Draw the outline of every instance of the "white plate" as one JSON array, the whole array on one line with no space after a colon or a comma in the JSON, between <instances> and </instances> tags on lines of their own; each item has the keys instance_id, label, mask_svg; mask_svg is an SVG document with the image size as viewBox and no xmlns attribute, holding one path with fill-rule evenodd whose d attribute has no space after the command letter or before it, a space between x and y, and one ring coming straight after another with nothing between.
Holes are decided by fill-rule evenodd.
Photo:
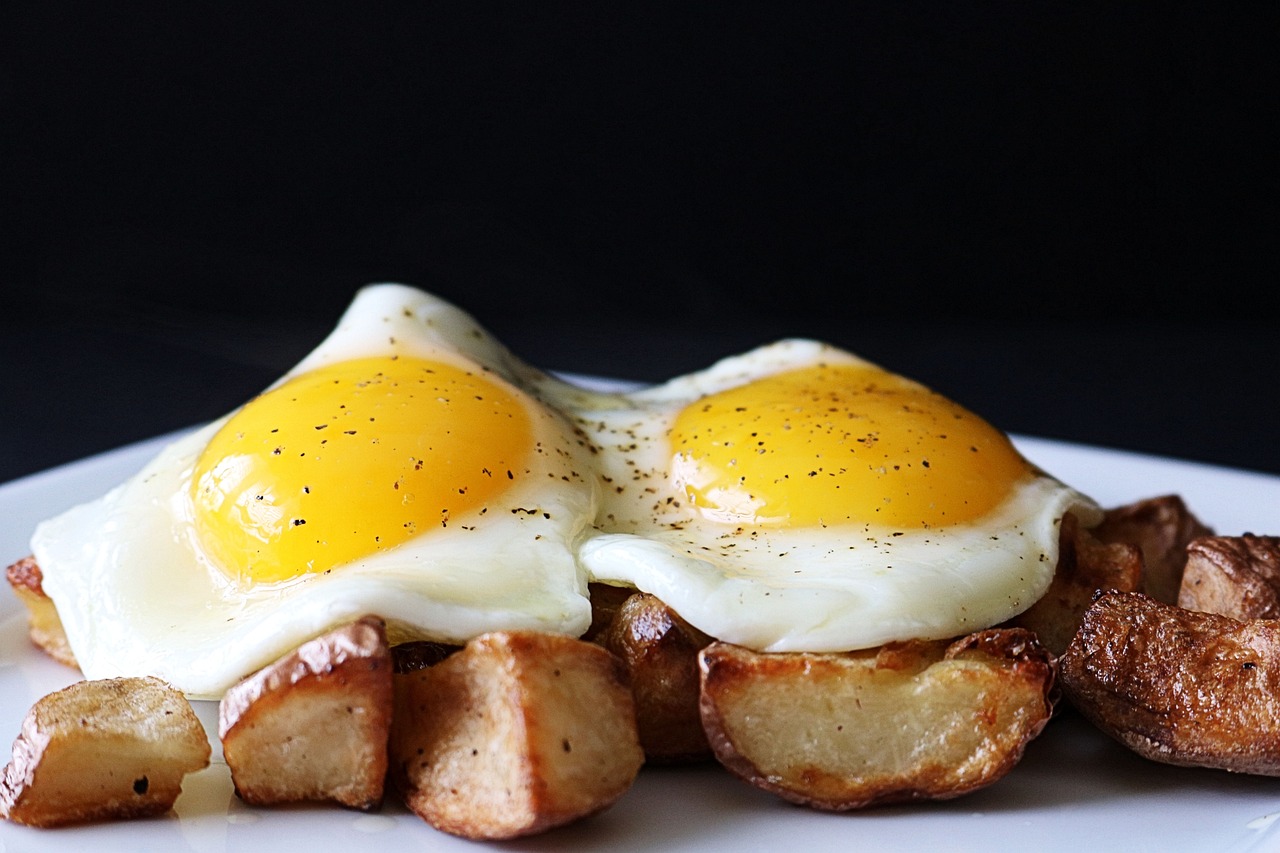
<instances>
[{"instance_id":1,"label":"white plate","mask_svg":"<svg viewBox=\"0 0 1280 853\"><path fill-rule=\"evenodd\" d=\"M643 850L727 852L789 848L946 851L1122 849L1126 851L1235 851L1280 849L1280 779L1234 776L1222 772L1174 768L1142 760L1070 716L1054 720L1010 775L986 790L949 802L877 809L847 814L826 814L790 806L735 779L714 765L692 769L648 769L615 807L593 819L531 839L496 846L513 850ZM248 809L234 797L227 769L215 753L214 765L188 779L173 815L147 820L43 832L0 823L0 853L56 850L133 851L255 851L476 850L478 846L440 833L396 807L369 816L336 808ZM1280 533L1280 478L1240 471L1034 439L1016 439L1030 459L1109 506L1174 491L1182 495L1201 518L1221 533ZM102 492L139 467L163 444L164 436L0 486L0 560L8 562L27 554L27 539L36 521ZM49 661L28 645L20 606L7 587L0 594L0 738L16 734L27 709L40 696L73 680L74 673ZM216 706L197 702L206 726L215 726Z\"/></svg>"}]
</instances>

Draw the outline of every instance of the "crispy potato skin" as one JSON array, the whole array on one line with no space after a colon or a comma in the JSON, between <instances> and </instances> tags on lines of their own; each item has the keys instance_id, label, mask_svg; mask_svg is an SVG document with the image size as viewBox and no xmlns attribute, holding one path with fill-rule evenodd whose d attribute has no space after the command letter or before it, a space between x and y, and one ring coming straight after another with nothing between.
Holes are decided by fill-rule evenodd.
<instances>
[{"instance_id":1,"label":"crispy potato skin","mask_svg":"<svg viewBox=\"0 0 1280 853\"><path fill-rule=\"evenodd\" d=\"M1194 540L1187 548L1188 559L1177 604L1183 608L1217 614L1240 620L1280 618L1280 537L1245 535L1235 537L1205 537Z\"/></svg>"},{"instance_id":2,"label":"crispy potato skin","mask_svg":"<svg viewBox=\"0 0 1280 853\"><path fill-rule=\"evenodd\" d=\"M1033 630L1044 646L1056 655L1062 654L1076 631L1084 614L1099 590L1135 591L1141 587L1144 570L1142 554L1137 544L1118 542L1105 543L1096 538L1093 531L1081 527L1073 514L1067 514L1063 519L1060 531L1059 561L1050 587L1040 599L1023 613L1009 620L1009 625Z\"/></svg>"},{"instance_id":3,"label":"crispy potato skin","mask_svg":"<svg viewBox=\"0 0 1280 853\"><path fill-rule=\"evenodd\" d=\"M1169 764L1204 767L1271 776L1280 775L1280 620L1241 621L1166 605L1140 593L1103 594L1087 612L1080 629L1060 662L1063 690L1073 705L1100 729L1144 757Z\"/></svg>"},{"instance_id":4,"label":"crispy potato skin","mask_svg":"<svg viewBox=\"0 0 1280 853\"><path fill-rule=\"evenodd\" d=\"M207 767L212 750L203 726L183 695L155 677L81 681L41 698L31 708L13 745L12 759L0 778L0 815L14 822L37 827L56 827L95 821L139 818L168 812L180 793L184 775Z\"/></svg>"},{"instance_id":5,"label":"crispy potato skin","mask_svg":"<svg viewBox=\"0 0 1280 853\"><path fill-rule=\"evenodd\" d=\"M841 811L903 801L952 798L989 785L1007 773L1021 757L1026 744L1040 733L1053 712L1055 675L1053 659L1029 630L992 628L953 642L892 643L878 650L840 654L764 654L716 642L701 652L703 723L716 756L734 774L789 801L819 809Z\"/></svg>"},{"instance_id":6,"label":"crispy potato skin","mask_svg":"<svg viewBox=\"0 0 1280 853\"><path fill-rule=\"evenodd\" d=\"M533 632L496 632L479 636L436 665L396 675L396 701L391 744L391 774L409 809L439 830L470 839L506 839L538 833L592 815L610 806L630 787L644 760L635 725L634 706L621 663L603 647L571 637Z\"/></svg>"},{"instance_id":7,"label":"crispy potato skin","mask_svg":"<svg viewBox=\"0 0 1280 853\"><path fill-rule=\"evenodd\" d=\"M711 751L702 725L699 707L700 674L697 654L714 640L686 622L668 606L652 595L636 592L618 608L612 623L596 640L620 659L626 668L635 702L640 741L648 761L655 763L683 763L711 759Z\"/></svg>"},{"instance_id":8,"label":"crispy potato skin","mask_svg":"<svg viewBox=\"0 0 1280 853\"><path fill-rule=\"evenodd\" d=\"M78 664L68 642L59 615L53 602L44 592L42 586L42 573L34 557L28 556L7 567L5 576L19 600L28 611L28 635L33 644L59 662L77 669Z\"/></svg>"},{"instance_id":9,"label":"crispy potato skin","mask_svg":"<svg viewBox=\"0 0 1280 853\"><path fill-rule=\"evenodd\" d=\"M37 597L48 599L42 588L42 573L37 562L33 556L27 556L8 566L6 570L6 578L8 582L16 591L22 589Z\"/></svg>"},{"instance_id":10,"label":"crispy potato skin","mask_svg":"<svg viewBox=\"0 0 1280 853\"><path fill-rule=\"evenodd\" d=\"M1213 531L1192 514L1179 495L1163 495L1108 509L1102 522L1092 532L1100 542L1136 545L1141 551L1144 567L1141 591L1161 602L1169 604L1177 603L1182 579L1187 560L1187 546L1195 538L1212 535Z\"/></svg>"},{"instance_id":11,"label":"crispy potato skin","mask_svg":"<svg viewBox=\"0 0 1280 853\"><path fill-rule=\"evenodd\" d=\"M392 663L383 619L367 616L306 643L229 689L219 705L219 735L237 793L247 804L266 805L306 801L332 801L353 809L372 810L381 804L387 767L387 748L392 712Z\"/></svg>"}]
</instances>

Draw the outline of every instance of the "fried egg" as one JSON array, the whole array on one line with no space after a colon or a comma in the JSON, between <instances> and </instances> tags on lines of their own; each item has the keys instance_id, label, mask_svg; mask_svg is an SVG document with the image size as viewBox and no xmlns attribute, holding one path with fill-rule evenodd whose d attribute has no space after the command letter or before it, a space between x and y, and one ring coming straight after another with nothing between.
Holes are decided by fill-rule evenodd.
<instances>
[{"instance_id":1,"label":"fried egg","mask_svg":"<svg viewBox=\"0 0 1280 853\"><path fill-rule=\"evenodd\" d=\"M950 400L843 350L811 340L783 340L646 389L605 392L544 373L515 357L465 312L429 294L397 284L361 289L329 337L271 387L226 417L182 436L123 485L36 528L31 548L85 677L151 674L196 697L218 698L233 682L334 626L372 612L388 620L392 640L423 639L461 643L485 631L531 629L580 635L590 625L589 581L627 586L653 593L710 636L766 651L837 651L873 647L892 640L946 638L996 624L1026 609L1044 593L1056 568L1060 519L1072 511L1089 527L1102 515L1094 502L1026 462L1005 434Z\"/></svg>"},{"instance_id":2,"label":"fried egg","mask_svg":"<svg viewBox=\"0 0 1280 853\"><path fill-rule=\"evenodd\" d=\"M236 411L173 442L135 476L102 497L37 526L31 547L81 669L88 679L151 673L193 696L218 698L233 682L333 626L371 612L386 618L393 638L462 642L487 630L532 629L580 634L591 622L586 578L575 555L598 513L599 481L591 471L590 446L561 413L538 401L529 390L540 374L515 359L461 310L420 291L395 284L361 289L331 335L280 380Z\"/></svg>"},{"instance_id":3,"label":"fried egg","mask_svg":"<svg viewBox=\"0 0 1280 853\"><path fill-rule=\"evenodd\" d=\"M578 555L592 580L651 592L701 630L719 639L766 651L838 651L874 647L889 641L952 637L990 626L1024 611L1046 591L1057 565L1059 521L1070 510L1088 527L1101 518L1097 504L1028 463L1004 434L968 410L920 385L837 348L810 340L785 340L720 362L705 370L631 393L585 394L557 387L543 388L597 445L596 466L603 494L595 532Z\"/></svg>"}]
</instances>

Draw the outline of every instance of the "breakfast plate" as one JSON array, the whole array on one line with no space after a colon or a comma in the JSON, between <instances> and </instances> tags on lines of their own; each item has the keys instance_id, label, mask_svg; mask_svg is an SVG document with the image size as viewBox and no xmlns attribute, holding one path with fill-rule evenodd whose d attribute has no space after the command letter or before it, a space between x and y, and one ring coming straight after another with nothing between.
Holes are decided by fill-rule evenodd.
<instances>
[{"instance_id":1,"label":"breakfast plate","mask_svg":"<svg viewBox=\"0 0 1280 853\"><path fill-rule=\"evenodd\" d=\"M792 806L744 784L714 764L692 768L645 768L634 787L611 809L591 819L543 835L496 846L515 850L667 850L730 851L792 847L982 851L999 848L1073 852L1083 845L1135 851L1239 851L1280 849L1280 780L1166 766L1140 759L1068 712L1053 720L1010 774L985 790L952 801L829 814ZM392 803L370 815L326 806L253 810L238 802L216 747L212 767L188 777L173 813L156 819L41 831L0 822L0 853L81 849L110 853L141 850L234 851L265 850L475 850L478 845L440 833ZM1032 461L1108 506L1168 493L1179 493L1197 515L1221 534L1280 534L1280 477L1015 435L1015 443ZM0 559L10 562L27 554L28 539L36 522L108 489L136 470L173 436L162 436L0 486ZM23 716L35 699L74 680L76 673L52 662L28 644L22 607L8 589L0 590L0 737L16 736ZM196 702L202 721L216 733L216 704Z\"/></svg>"}]
</instances>

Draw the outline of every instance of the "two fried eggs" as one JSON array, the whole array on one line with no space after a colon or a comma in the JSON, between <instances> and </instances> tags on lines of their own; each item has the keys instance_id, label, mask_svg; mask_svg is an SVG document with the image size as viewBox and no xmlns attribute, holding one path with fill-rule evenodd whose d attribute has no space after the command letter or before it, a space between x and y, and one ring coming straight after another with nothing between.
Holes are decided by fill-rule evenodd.
<instances>
[{"instance_id":1,"label":"two fried eggs","mask_svg":"<svg viewBox=\"0 0 1280 853\"><path fill-rule=\"evenodd\" d=\"M153 673L196 697L216 697L241 677L335 625L372 612L387 618L393 638L460 642L489 630L534 629L581 635L590 623L589 581L650 591L710 636L768 651L858 649L901 639L950 637L996 623L1023 611L1044 593L1057 564L1058 524L1068 510L1090 525L1099 511L1089 499L1031 466L999 430L947 399L840 349L807 340L783 340L659 385L632 391L600 391L572 384L519 361L464 311L420 290L390 284L362 288L329 337L276 383L232 414L182 437L110 493L38 526L31 546L81 669L88 678Z\"/></svg>"}]
</instances>

